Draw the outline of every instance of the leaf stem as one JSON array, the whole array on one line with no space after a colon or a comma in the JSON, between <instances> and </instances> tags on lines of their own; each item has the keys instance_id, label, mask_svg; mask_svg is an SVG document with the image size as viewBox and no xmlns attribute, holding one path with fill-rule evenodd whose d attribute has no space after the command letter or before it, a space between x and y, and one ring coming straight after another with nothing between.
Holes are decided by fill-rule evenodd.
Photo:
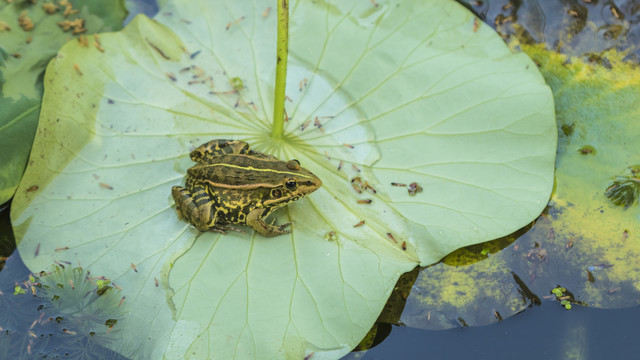
<instances>
[{"instance_id":1,"label":"leaf stem","mask_svg":"<svg viewBox=\"0 0 640 360\"><path fill-rule=\"evenodd\" d=\"M274 100L274 106L273 127L271 137L275 140L281 140L284 132L284 111L286 80L288 49L288 19L289 13L288 4L288 0L278 0L277 51L276 77L275 81Z\"/></svg>"}]
</instances>

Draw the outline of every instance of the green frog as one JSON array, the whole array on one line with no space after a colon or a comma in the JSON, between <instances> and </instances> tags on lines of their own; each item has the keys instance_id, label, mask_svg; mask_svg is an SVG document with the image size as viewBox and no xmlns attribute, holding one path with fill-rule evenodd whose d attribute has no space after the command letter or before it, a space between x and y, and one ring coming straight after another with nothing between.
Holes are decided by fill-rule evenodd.
<instances>
[{"instance_id":1,"label":"green frog","mask_svg":"<svg viewBox=\"0 0 640 360\"><path fill-rule=\"evenodd\" d=\"M190 154L191 159L197 164L187 170L185 187L173 186L172 193L179 219L184 219L201 231L214 231L224 233L229 230L238 230L228 226L233 224L248 225L262 235L270 237L292 232L287 228L291 223L279 225L269 224L264 220L276 210L315 191L322 185L321 180L311 172L301 167L298 160L282 161L272 156L251 150L247 142L218 139L206 143L193 150Z\"/></svg>"}]
</instances>

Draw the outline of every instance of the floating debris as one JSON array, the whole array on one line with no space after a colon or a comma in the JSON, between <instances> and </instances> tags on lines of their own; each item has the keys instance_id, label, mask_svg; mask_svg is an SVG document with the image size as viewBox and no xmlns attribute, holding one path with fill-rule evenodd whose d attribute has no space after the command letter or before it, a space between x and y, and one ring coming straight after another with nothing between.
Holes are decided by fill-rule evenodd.
<instances>
[{"instance_id":1,"label":"floating debris","mask_svg":"<svg viewBox=\"0 0 640 360\"><path fill-rule=\"evenodd\" d=\"M415 182L412 182L408 187L408 192L410 196L415 196L417 193L422 192L423 188Z\"/></svg>"}]
</instances>

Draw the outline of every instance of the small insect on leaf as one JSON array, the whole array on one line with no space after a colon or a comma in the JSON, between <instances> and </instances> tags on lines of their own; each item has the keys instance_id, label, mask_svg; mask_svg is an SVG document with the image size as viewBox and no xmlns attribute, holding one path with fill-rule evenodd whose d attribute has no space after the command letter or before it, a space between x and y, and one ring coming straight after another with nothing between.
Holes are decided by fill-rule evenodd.
<instances>
[{"instance_id":1,"label":"small insect on leaf","mask_svg":"<svg viewBox=\"0 0 640 360\"><path fill-rule=\"evenodd\" d=\"M337 169L339 172L342 168L343 164L343 160L341 160L337 168Z\"/></svg>"},{"instance_id":2,"label":"small insect on leaf","mask_svg":"<svg viewBox=\"0 0 640 360\"><path fill-rule=\"evenodd\" d=\"M39 255L40 247L40 243L38 243L35 250L34 255L34 257L37 257Z\"/></svg>"},{"instance_id":3,"label":"small insect on leaf","mask_svg":"<svg viewBox=\"0 0 640 360\"><path fill-rule=\"evenodd\" d=\"M167 72L166 74L169 79L174 82L178 81L177 80L177 79L174 73L170 72Z\"/></svg>"},{"instance_id":4,"label":"small insect on leaf","mask_svg":"<svg viewBox=\"0 0 640 360\"><path fill-rule=\"evenodd\" d=\"M344 146L350 149L354 149L354 146L347 143L343 143L343 147Z\"/></svg>"},{"instance_id":5,"label":"small insect on leaf","mask_svg":"<svg viewBox=\"0 0 640 360\"><path fill-rule=\"evenodd\" d=\"M377 192L375 188L374 188L369 184L365 181L365 189L371 192L371 193L376 194Z\"/></svg>"},{"instance_id":6,"label":"small insect on leaf","mask_svg":"<svg viewBox=\"0 0 640 360\"><path fill-rule=\"evenodd\" d=\"M153 43L147 38L145 38L146 42L163 58L166 60L170 60L171 58L162 51L158 46Z\"/></svg>"},{"instance_id":7,"label":"small insect on leaf","mask_svg":"<svg viewBox=\"0 0 640 360\"><path fill-rule=\"evenodd\" d=\"M393 186L400 187L407 187L407 185L403 183L391 182L392 187Z\"/></svg>"},{"instance_id":8,"label":"small insect on leaf","mask_svg":"<svg viewBox=\"0 0 640 360\"><path fill-rule=\"evenodd\" d=\"M137 273L138 271L136 265L133 263L131 263L131 268Z\"/></svg>"},{"instance_id":9,"label":"small insect on leaf","mask_svg":"<svg viewBox=\"0 0 640 360\"><path fill-rule=\"evenodd\" d=\"M359 194L361 194L363 185L362 180L360 177L355 177L351 179L352 188Z\"/></svg>"},{"instance_id":10,"label":"small insect on leaf","mask_svg":"<svg viewBox=\"0 0 640 360\"><path fill-rule=\"evenodd\" d=\"M317 115L314 120L314 126L319 129L323 134L324 132L323 126L322 124L319 120L319 118Z\"/></svg>"},{"instance_id":11,"label":"small insect on leaf","mask_svg":"<svg viewBox=\"0 0 640 360\"><path fill-rule=\"evenodd\" d=\"M196 57L201 53L201 50L199 50L191 54L190 55L190 59L192 59L192 60Z\"/></svg>"},{"instance_id":12,"label":"small insect on leaf","mask_svg":"<svg viewBox=\"0 0 640 360\"><path fill-rule=\"evenodd\" d=\"M104 183L100 182L99 185L102 188L109 190L113 190L113 187L111 185Z\"/></svg>"},{"instance_id":13,"label":"small insect on leaf","mask_svg":"<svg viewBox=\"0 0 640 360\"><path fill-rule=\"evenodd\" d=\"M243 16L233 21L228 23L225 29L228 30L232 27L231 26L235 25L239 23L245 19L245 16Z\"/></svg>"},{"instance_id":14,"label":"small insect on leaf","mask_svg":"<svg viewBox=\"0 0 640 360\"><path fill-rule=\"evenodd\" d=\"M368 204L372 203L372 200L370 199L361 199L363 200L358 200L357 203L360 204Z\"/></svg>"},{"instance_id":15,"label":"small insect on leaf","mask_svg":"<svg viewBox=\"0 0 640 360\"><path fill-rule=\"evenodd\" d=\"M159 282L157 278L155 277L154 276L155 287L159 287Z\"/></svg>"},{"instance_id":16,"label":"small insect on leaf","mask_svg":"<svg viewBox=\"0 0 640 360\"><path fill-rule=\"evenodd\" d=\"M305 121L301 124L300 129L301 133L303 131L310 125L311 121L310 119L309 119Z\"/></svg>"},{"instance_id":17,"label":"small insect on leaf","mask_svg":"<svg viewBox=\"0 0 640 360\"><path fill-rule=\"evenodd\" d=\"M68 250L70 248L67 246L63 246L65 247L59 247L55 248L55 252L64 251L64 250Z\"/></svg>"},{"instance_id":18,"label":"small insect on leaf","mask_svg":"<svg viewBox=\"0 0 640 360\"><path fill-rule=\"evenodd\" d=\"M386 234L388 238L392 240L393 242L397 244L397 242L393 235L390 233L388 233Z\"/></svg>"},{"instance_id":19,"label":"small insect on leaf","mask_svg":"<svg viewBox=\"0 0 640 360\"><path fill-rule=\"evenodd\" d=\"M306 77L299 82L299 91L302 92L304 88L308 85L308 80Z\"/></svg>"},{"instance_id":20,"label":"small insect on leaf","mask_svg":"<svg viewBox=\"0 0 640 360\"><path fill-rule=\"evenodd\" d=\"M406 251L407 248L406 241L403 241L401 245L402 249L402 250Z\"/></svg>"},{"instance_id":21,"label":"small insect on leaf","mask_svg":"<svg viewBox=\"0 0 640 360\"><path fill-rule=\"evenodd\" d=\"M479 22L478 18L474 18L473 25L473 32L477 32L477 31L479 27Z\"/></svg>"},{"instance_id":22,"label":"small insect on leaf","mask_svg":"<svg viewBox=\"0 0 640 360\"><path fill-rule=\"evenodd\" d=\"M25 191L28 192L32 192L37 190L40 188L36 185L34 185L30 187Z\"/></svg>"},{"instance_id":23,"label":"small insect on leaf","mask_svg":"<svg viewBox=\"0 0 640 360\"><path fill-rule=\"evenodd\" d=\"M408 192L410 196L415 196L417 193L422 192L423 188L415 182L412 182L410 185L409 183Z\"/></svg>"},{"instance_id":24,"label":"small insect on leaf","mask_svg":"<svg viewBox=\"0 0 640 360\"><path fill-rule=\"evenodd\" d=\"M355 164L352 164L353 169L358 172L362 172L361 171Z\"/></svg>"},{"instance_id":25,"label":"small insect on leaf","mask_svg":"<svg viewBox=\"0 0 640 360\"><path fill-rule=\"evenodd\" d=\"M271 7L268 7L263 11L262 16L263 17L267 17L269 14L271 10Z\"/></svg>"},{"instance_id":26,"label":"small insect on leaf","mask_svg":"<svg viewBox=\"0 0 640 360\"><path fill-rule=\"evenodd\" d=\"M357 223L354 225L353 226L354 228L359 227L365 224L365 220L361 220L361 221Z\"/></svg>"},{"instance_id":27,"label":"small insect on leaf","mask_svg":"<svg viewBox=\"0 0 640 360\"><path fill-rule=\"evenodd\" d=\"M83 74L83 73L77 64L74 64L73 66L75 70L78 74L82 76Z\"/></svg>"}]
</instances>

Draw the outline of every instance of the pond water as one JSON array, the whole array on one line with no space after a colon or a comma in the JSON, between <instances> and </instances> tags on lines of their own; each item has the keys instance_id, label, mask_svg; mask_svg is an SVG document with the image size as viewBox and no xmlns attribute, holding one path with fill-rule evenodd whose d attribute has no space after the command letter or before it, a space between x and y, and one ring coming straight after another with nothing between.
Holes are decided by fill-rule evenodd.
<instances>
[{"instance_id":1,"label":"pond water","mask_svg":"<svg viewBox=\"0 0 640 360\"><path fill-rule=\"evenodd\" d=\"M492 325L435 331L418 329L401 326L391 326L389 336L374 348L362 353L351 353L346 359L358 359L377 360L397 358L428 359L563 359L584 359L635 358L640 352L640 337L637 331L637 322L640 317L640 307L606 310L575 306L568 312L556 301L543 301L540 306L534 306L519 314Z\"/></svg>"}]
</instances>

